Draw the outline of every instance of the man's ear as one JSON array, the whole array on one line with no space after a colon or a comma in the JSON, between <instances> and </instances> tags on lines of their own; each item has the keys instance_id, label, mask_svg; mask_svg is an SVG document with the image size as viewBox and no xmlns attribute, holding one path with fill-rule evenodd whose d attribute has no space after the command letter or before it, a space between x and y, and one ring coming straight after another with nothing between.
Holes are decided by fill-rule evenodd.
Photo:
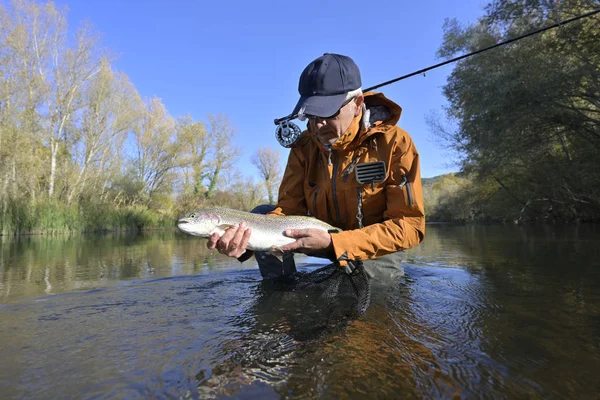
<instances>
[{"instance_id":1,"label":"man's ear","mask_svg":"<svg viewBox=\"0 0 600 400\"><path fill-rule=\"evenodd\" d=\"M358 116L362 110L362 106L364 102L364 96L362 95L360 95L356 97L354 101L356 105L354 117Z\"/></svg>"}]
</instances>

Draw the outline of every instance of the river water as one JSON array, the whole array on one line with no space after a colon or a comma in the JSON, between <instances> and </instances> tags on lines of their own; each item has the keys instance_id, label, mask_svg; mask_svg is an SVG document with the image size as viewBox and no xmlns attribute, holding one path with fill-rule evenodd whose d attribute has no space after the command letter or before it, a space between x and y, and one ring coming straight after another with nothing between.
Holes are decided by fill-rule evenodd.
<instances>
[{"instance_id":1,"label":"river water","mask_svg":"<svg viewBox=\"0 0 600 400\"><path fill-rule=\"evenodd\" d=\"M374 285L371 304L365 314L345 327L308 340L296 340L286 323L286 311L260 276L254 259L243 264L206 249L204 240L172 232L120 235L0 238L0 397L4 399L239 398L557 398L599 398L600 388L600 227L591 225L518 227L428 225L426 241L404 254L405 277L384 287ZM311 271L319 266L317 258L297 257L301 271Z\"/></svg>"}]
</instances>

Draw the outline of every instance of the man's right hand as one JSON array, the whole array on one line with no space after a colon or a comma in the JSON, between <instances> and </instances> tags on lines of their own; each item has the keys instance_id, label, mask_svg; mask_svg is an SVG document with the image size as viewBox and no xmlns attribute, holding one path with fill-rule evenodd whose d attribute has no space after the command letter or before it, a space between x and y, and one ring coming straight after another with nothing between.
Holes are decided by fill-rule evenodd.
<instances>
[{"instance_id":1,"label":"man's right hand","mask_svg":"<svg viewBox=\"0 0 600 400\"><path fill-rule=\"evenodd\" d=\"M234 226L226 230L224 234L221 237L218 233L214 233L208 238L207 247L210 249L217 249L218 252L227 256L237 258L246 252L246 247L251 235L251 228L246 228L246 224L243 222L238 226Z\"/></svg>"}]
</instances>

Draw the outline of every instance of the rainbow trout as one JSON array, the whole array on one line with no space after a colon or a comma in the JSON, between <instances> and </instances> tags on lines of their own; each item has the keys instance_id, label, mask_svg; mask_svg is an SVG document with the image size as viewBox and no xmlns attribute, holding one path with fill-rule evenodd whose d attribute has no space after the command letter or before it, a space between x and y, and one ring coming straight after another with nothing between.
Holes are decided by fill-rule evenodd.
<instances>
[{"instance_id":1,"label":"rainbow trout","mask_svg":"<svg viewBox=\"0 0 600 400\"><path fill-rule=\"evenodd\" d=\"M190 235L207 238L216 232L222 235L228 228L245 222L252 232L246 249L258 251L266 251L280 256L282 252L279 248L284 245L294 242L296 239L285 236L285 229L303 229L307 228L320 229L327 232L337 232L341 230L313 217L303 216L272 216L257 214L226 208L208 208L191 212L179 220L177 225L180 230Z\"/></svg>"}]
</instances>

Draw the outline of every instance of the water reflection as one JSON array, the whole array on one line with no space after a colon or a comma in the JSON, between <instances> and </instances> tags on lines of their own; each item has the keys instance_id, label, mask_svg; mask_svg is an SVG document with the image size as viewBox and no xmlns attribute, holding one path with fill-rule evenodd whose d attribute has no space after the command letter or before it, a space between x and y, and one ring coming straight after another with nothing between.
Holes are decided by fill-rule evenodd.
<instances>
[{"instance_id":1,"label":"water reflection","mask_svg":"<svg viewBox=\"0 0 600 400\"><path fill-rule=\"evenodd\" d=\"M204 241L174 232L161 231L147 234L115 234L80 236L25 236L17 238L3 237L0 243L0 300L7 301L44 294L51 294L111 286L127 280L208 273L213 270L239 268L231 260L207 249ZM244 267L254 267L253 261L244 263Z\"/></svg>"},{"instance_id":2,"label":"water reflection","mask_svg":"<svg viewBox=\"0 0 600 400\"><path fill-rule=\"evenodd\" d=\"M415 263L423 261L430 265L452 265L470 273L467 278L476 282L461 282L455 276L451 281L453 297L447 305L440 304L440 309L448 311L450 318L440 321L440 326L450 327L450 347L464 355L475 350L469 361L460 356L452 372L454 378L464 388L475 387L479 390L499 391L510 397L574 397L575 392L586 397L600 392L600 387L593 371L599 367L600 324L600 249L597 245L600 232L597 226L588 225L570 226L506 227L440 227L434 231L439 244L440 257L433 257L421 248L411 254ZM459 333L463 331L470 334L461 341ZM453 359L452 355L441 352L444 359ZM465 315L456 315L462 307ZM435 314L428 314L430 323ZM420 301L421 306L428 303Z\"/></svg>"},{"instance_id":3,"label":"water reflection","mask_svg":"<svg viewBox=\"0 0 600 400\"><path fill-rule=\"evenodd\" d=\"M406 278L390 286L374 288L369 311L345 328L306 340L297 340L284 294L264 284L253 262L243 265L206 250L204 242L174 233L158 233L142 236L36 238L2 243L0 254L0 360L0 390L6 398L80 397L85 398L212 397L257 398L448 398L452 397L549 398L595 398L600 391L596 372L600 366L600 291L600 229L584 225L573 227L474 227L430 226L424 244L406 253Z\"/></svg>"}]
</instances>

